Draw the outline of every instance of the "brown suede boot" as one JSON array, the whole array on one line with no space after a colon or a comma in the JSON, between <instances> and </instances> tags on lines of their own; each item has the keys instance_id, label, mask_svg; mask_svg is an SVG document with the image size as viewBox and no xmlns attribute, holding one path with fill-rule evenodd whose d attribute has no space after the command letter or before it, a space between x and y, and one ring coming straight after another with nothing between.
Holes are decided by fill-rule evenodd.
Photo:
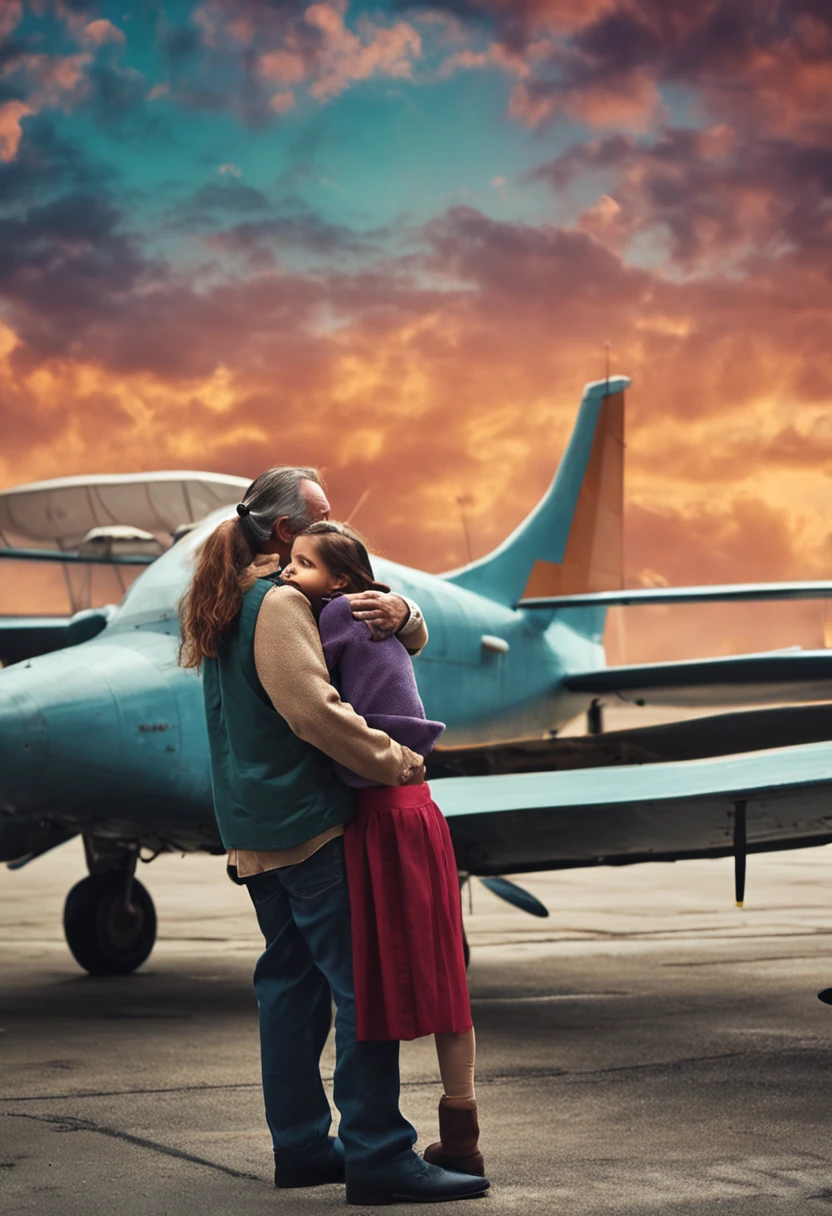
<instances>
[{"instance_id":1,"label":"brown suede boot","mask_svg":"<svg viewBox=\"0 0 832 1216\"><path fill-rule=\"evenodd\" d=\"M466 1109L448 1105L444 1097L439 1104L439 1119L440 1141L430 1145L425 1150L423 1156L427 1162L447 1169L484 1177L484 1161L478 1146L479 1131L476 1100L472 1099Z\"/></svg>"}]
</instances>

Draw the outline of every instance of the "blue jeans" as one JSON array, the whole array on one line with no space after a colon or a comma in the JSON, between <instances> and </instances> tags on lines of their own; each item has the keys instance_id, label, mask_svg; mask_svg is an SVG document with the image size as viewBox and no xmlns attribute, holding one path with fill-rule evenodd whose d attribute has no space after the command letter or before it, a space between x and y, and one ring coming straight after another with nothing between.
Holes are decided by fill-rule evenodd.
<instances>
[{"instance_id":1,"label":"blue jeans","mask_svg":"<svg viewBox=\"0 0 832 1216\"><path fill-rule=\"evenodd\" d=\"M245 878L266 945L253 973L260 1020L262 1078L267 1118L278 1160L311 1162L327 1153L331 1115L318 1064L330 1028L332 997L336 1004L334 1102L340 1113L339 1137L343 1143L348 1174L361 1175L411 1150L418 1134L399 1110L399 1042L357 1042L350 914L342 837L335 837L303 862Z\"/></svg>"}]
</instances>

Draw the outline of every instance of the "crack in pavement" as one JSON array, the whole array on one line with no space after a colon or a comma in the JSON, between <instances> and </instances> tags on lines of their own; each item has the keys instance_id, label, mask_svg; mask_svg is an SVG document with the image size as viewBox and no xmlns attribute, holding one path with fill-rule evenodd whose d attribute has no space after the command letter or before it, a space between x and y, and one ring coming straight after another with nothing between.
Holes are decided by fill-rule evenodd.
<instances>
[{"instance_id":1,"label":"crack in pavement","mask_svg":"<svg viewBox=\"0 0 832 1216\"><path fill-rule=\"evenodd\" d=\"M165 1087L154 1087L97 1091L79 1091L53 1094L8 1096L0 1097L0 1103L6 1104L11 1103L92 1098L175 1093L193 1093L240 1089L260 1089L260 1081L244 1083L201 1084ZM329 1078L324 1077L324 1082Z\"/></svg>"},{"instance_id":2,"label":"crack in pavement","mask_svg":"<svg viewBox=\"0 0 832 1216\"><path fill-rule=\"evenodd\" d=\"M569 1070L560 1068L531 1070L524 1072L477 1075L477 1084L488 1085L539 1079L595 1077L610 1074L656 1070L673 1070L687 1065L719 1061L764 1054L756 1051L734 1051L730 1052L628 1065L620 1065L597 1069ZM81 1091L42 1095L0 1096L0 1104L6 1104L143 1095L210 1092L221 1090L259 1090L262 1083L256 1082L150 1088L141 1088L101 1091ZM401 1089L426 1087L439 1084L436 1078L401 1081ZM805 1050L817 1051L817 1044L810 1044L806 1049L794 1048L798 1054ZM331 1074L321 1075L324 1083L331 1083L333 1079ZM18 1117L36 1117L22 1114Z\"/></svg>"},{"instance_id":3,"label":"crack in pavement","mask_svg":"<svg viewBox=\"0 0 832 1216\"><path fill-rule=\"evenodd\" d=\"M7 1112L6 1117L27 1119L55 1126L56 1130L64 1132L87 1131L181 1160L213 1169L238 1179L249 1180L262 1184L266 1182L262 1177L214 1162L190 1153L113 1128L100 1125L92 1121L71 1116L51 1115L39 1115L20 1112Z\"/></svg>"},{"instance_id":4,"label":"crack in pavement","mask_svg":"<svg viewBox=\"0 0 832 1216\"><path fill-rule=\"evenodd\" d=\"M687 961L677 961L661 963L660 967L675 968L708 967L729 965L733 966L742 965L756 965L763 962L774 961L790 961L809 960L817 962L821 956L814 954L799 955L790 954L774 956L758 956L754 957Z\"/></svg>"}]
</instances>

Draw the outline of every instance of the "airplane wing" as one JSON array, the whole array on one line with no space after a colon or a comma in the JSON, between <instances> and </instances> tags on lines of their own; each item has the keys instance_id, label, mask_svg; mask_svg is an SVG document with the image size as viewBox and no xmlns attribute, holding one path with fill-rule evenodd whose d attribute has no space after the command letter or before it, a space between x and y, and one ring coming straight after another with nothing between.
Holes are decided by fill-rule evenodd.
<instances>
[{"instance_id":1,"label":"airplane wing","mask_svg":"<svg viewBox=\"0 0 832 1216\"><path fill-rule=\"evenodd\" d=\"M0 548L0 559L20 561L52 562L64 565L73 564L119 566L147 566L157 559L155 555L139 554L117 554L103 555L44 549L7 548Z\"/></svg>"},{"instance_id":2,"label":"airplane wing","mask_svg":"<svg viewBox=\"0 0 832 1216\"><path fill-rule=\"evenodd\" d=\"M219 507L237 502L249 484L249 479L195 470L176 470L122 474L73 476L26 484L0 490L0 536L5 544L35 542L66 549L76 549L92 529L128 525L167 537L181 524L201 519Z\"/></svg>"},{"instance_id":3,"label":"airplane wing","mask_svg":"<svg viewBox=\"0 0 832 1216\"><path fill-rule=\"evenodd\" d=\"M517 603L517 608L545 610L596 607L632 606L642 604L665 604L717 602L738 602L830 598L832 594L832 581L826 580L787 583L783 582L689 587L654 587L591 592L551 597L533 597L522 599Z\"/></svg>"},{"instance_id":4,"label":"airplane wing","mask_svg":"<svg viewBox=\"0 0 832 1216\"><path fill-rule=\"evenodd\" d=\"M740 825L742 853L832 843L832 742L824 742L710 759L563 771L432 779L431 792L448 820L460 868L476 875L500 875L579 866L725 856L737 852Z\"/></svg>"},{"instance_id":5,"label":"airplane wing","mask_svg":"<svg viewBox=\"0 0 832 1216\"><path fill-rule=\"evenodd\" d=\"M832 740L832 715L826 702L738 710L578 736L559 736L502 743L451 748L437 747L427 759L428 780L432 783L442 777L479 776L652 764L664 761L703 759Z\"/></svg>"},{"instance_id":6,"label":"airplane wing","mask_svg":"<svg viewBox=\"0 0 832 1216\"><path fill-rule=\"evenodd\" d=\"M564 687L572 693L587 694L601 701L627 702L638 705L701 706L832 700L832 651L804 651L797 649L777 652L604 668L567 674Z\"/></svg>"}]
</instances>

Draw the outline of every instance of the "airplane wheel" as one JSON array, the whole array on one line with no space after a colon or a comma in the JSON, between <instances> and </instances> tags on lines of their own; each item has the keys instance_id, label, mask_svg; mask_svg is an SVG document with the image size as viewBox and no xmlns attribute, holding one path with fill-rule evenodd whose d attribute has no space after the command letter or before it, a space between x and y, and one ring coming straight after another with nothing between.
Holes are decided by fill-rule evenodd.
<instances>
[{"instance_id":1,"label":"airplane wheel","mask_svg":"<svg viewBox=\"0 0 832 1216\"><path fill-rule=\"evenodd\" d=\"M133 879L129 907L126 902L126 876L121 871L86 877L68 893L64 911L64 932L70 949L77 962L92 975L128 975L142 965L152 951L156 935L156 917L152 898L139 881Z\"/></svg>"}]
</instances>

